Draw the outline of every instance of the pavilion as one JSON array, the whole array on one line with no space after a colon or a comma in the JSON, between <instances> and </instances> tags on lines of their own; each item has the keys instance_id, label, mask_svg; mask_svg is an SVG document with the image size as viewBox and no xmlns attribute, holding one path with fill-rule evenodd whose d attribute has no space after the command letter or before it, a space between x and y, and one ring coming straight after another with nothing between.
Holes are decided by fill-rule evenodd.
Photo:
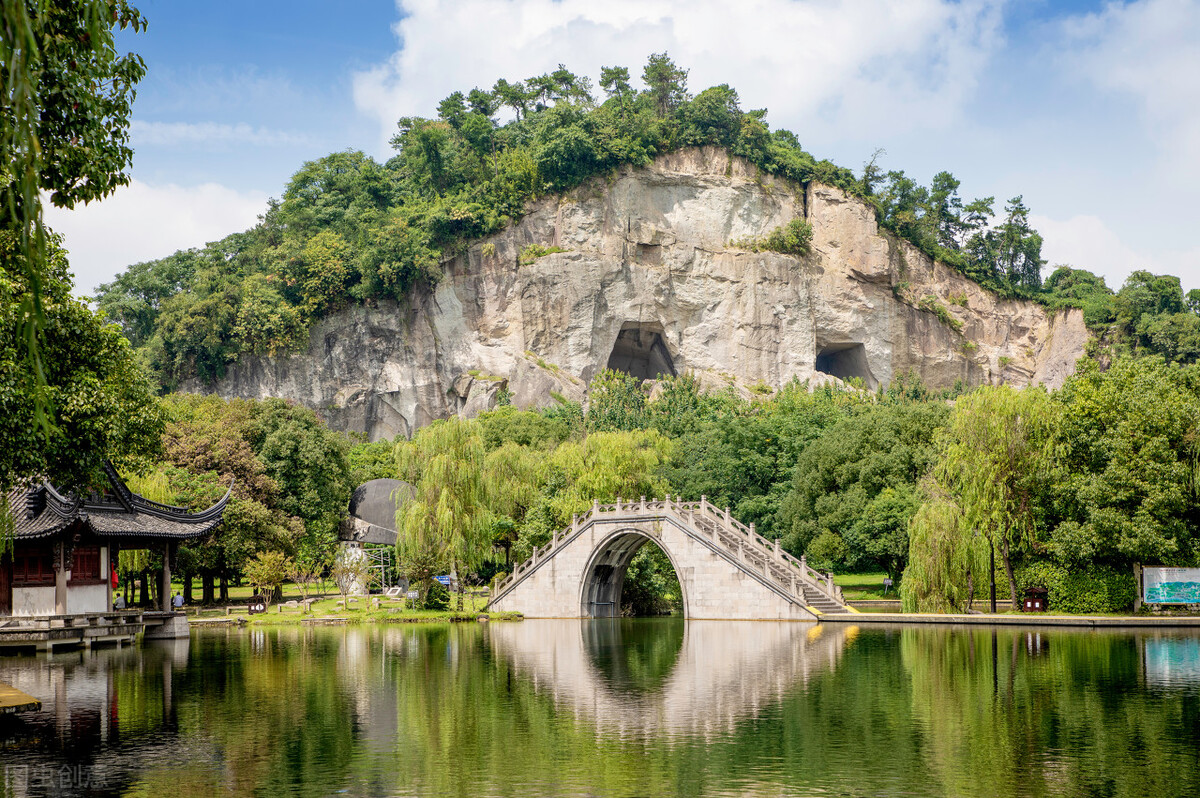
<instances>
[{"instance_id":1,"label":"pavilion","mask_svg":"<svg viewBox=\"0 0 1200 798\"><path fill-rule=\"evenodd\" d=\"M13 523L11 551L0 555L0 616L41 618L111 612L117 559L120 549L152 549L162 554L160 602L162 612L171 612L171 569L179 544L206 536L219 525L232 488L212 507L198 513L149 500L131 491L110 464L105 464L106 486L85 496L62 493L47 481L28 481L7 494L8 511Z\"/></svg>"}]
</instances>

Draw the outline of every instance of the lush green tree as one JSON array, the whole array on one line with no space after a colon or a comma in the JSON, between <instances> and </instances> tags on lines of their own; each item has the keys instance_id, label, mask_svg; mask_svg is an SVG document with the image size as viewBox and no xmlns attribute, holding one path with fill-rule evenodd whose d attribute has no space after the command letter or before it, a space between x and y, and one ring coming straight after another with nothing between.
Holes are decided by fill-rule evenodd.
<instances>
[{"instance_id":1,"label":"lush green tree","mask_svg":"<svg viewBox=\"0 0 1200 798\"><path fill-rule=\"evenodd\" d=\"M675 493L694 499L705 494L715 505L731 507L735 515L745 523L754 522L762 535L783 537L789 530L778 523L780 507L792 486L791 472L802 452L828 428L869 398L854 392L825 387L811 392L804 384L790 383L773 397L734 403L680 435L673 458L663 470Z\"/></svg>"},{"instance_id":2,"label":"lush green tree","mask_svg":"<svg viewBox=\"0 0 1200 798\"><path fill-rule=\"evenodd\" d=\"M934 437L947 421L950 409L942 403L888 403L867 406L829 427L798 455L790 490L779 511L779 528L788 532L784 540L788 549L798 555L809 549L810 543L825 533L839 536L845 544L845 559L835 565L856 570L883 568L898 578L907 560L907 526L918 504L915 486L936 460Z\"/></svg>"},{"instance_id":3,"label":"lush green tree","mask_svg":"<svg viewBox=\"0 0 1200 798\"><path fill-rule=\"evenodd\" d=\"M400 561L432 555L459 578L458 610L463 608L462 586L469 572L479 567L491 554L493 517L484 466L486 450L477 425L453 417L418 430L411 440L397 443L395 453L399 476L415 486L415 498L403 505L396 516L399 533L397 549Z\"/></svg>"},{"instance_id":4,"label":"lush green tree","mask_svg":"<svg viewBox=\"0 0 1200 798\"><path fill-rule=\"evenodd\" d=\"M510 83L502 78L497 81L493 88L493 93L501 105L512 109L518 122L528 113L529 106L531 99L522 82Z\"/></svg>"},{"instance_id":5,"label":"lush green tree","mask_svg":"<svg viewBox=\"0 0 1200 798\"><path fill-rule=\"evenodd\" d=\"M734 149L742 132L742 113L737 92L725 83L702 91L698 96L681 109L682 122L681 139L685 144L701 146L707 145Z\"/></svg>"},{"instance_id":6,"label":"lush green tree","mask_svg":"<svg viewBox=\"0 0 1200 798\"><path fill-rule=\"evenodd\" d=\"M300 557L308 561L328 563L336 549L338 523L345 515L353 485L346 455L350 445L344 437L328 429L312 410L277 399L269 399L252 405L249 440L266 473L280 489L276 506L285 513L303 520L306 535L300 543Z\"/></svg>"},{"instance_id":7,"label":"lush green tree","mask_svg":"<svg viewBox=\"0 0 1200 798\"><path fill-rule=\"evenodd\" d=\"M1092 329L1103 329L1113 320L1113 293L1107 286L1103 278L1085 270L1063 265L1057 267L1045 280L1043 287L1051 308L1068 307L1078 307L1083 309L1085 324Z\"/></svg>"},{"instance_id":8,"label":"lush green tree","mask_svg":"<svg viewBox=\"0 0 1200 798\"><path fill-rule=\"evenodd\" d=\"M607 97L615 99L623 112L633 92L630 82L630 73L626 67L601 67L600 86L605 92Z\"/></svg>"},{"instance_id":9,"label":"lush green tree","mask_svg":"<svg viewBox=\"0 0 1200 798\"><path fill-rule=\"evenodd\" d=\"M688 70L682 69L672 61L666 52L651 54L642 75L652 106L659 116L665 116L681 106L688 99L687 88Z\"/></svg>"},{"instance_id":10,"label":"lush green tree","mask_svg":"<svg viewBox=\"0 0 1200 798\"><path fill-rule=\"evenodd\" d=\"M594 377L589 385L589 398L586 422L588 431L609 430L630 430L646 427L646 396L638 379L627 373L606 368Z\"/></svg>"},{"instance_id":11,"label":"lush green tree","mask_svg":"<svg viewBox=\"0 0 1200 798\"><path fill-rule=\"evenodd\" d=\"M939 442L930 494L936 506L918 513L921 535L917 535L918 518L910 531L910 566L918 556L919 585L909 595L919 604L926 601L955 603L957 580L950 578L963 552L977 552L976 536L998 555L1003 565L1013 606L1017 605L1017 588L1013 569L1015 557L1029 549L1034 538L1040 504L1052 467L1050 436L1059 415L1047 392L1037 388L1017 390L1008 386L984 387L958 399ZM967 570L968 579L978 576L977 570ZM936 524L947 524L946 528L934 529ZM944 559L933 563L934 555Z\"/></svg>"},{"instance_id":12,"label":"lush green tree","mask_svg":"<svg viewBox=\"0 0 1200 798\"><path fill-rule=\"evenodd\" d=\"M17 267L28 292L22 299L28 324L23 331L25 350L36 372L43 367L38 351L40 328L46 321L41 304L43 290L56 276L51 261L57 245L50 241L42 222L42 196L46 196L56 207L70 208L106 196L119 186L127 184L132 151L128 144L128 126L136 85L146 71L143 60L135 54L119 54L114 42L114 29L144 30L145 23L139 12L125 0L86 0L79 2L16 0L4 3L0 18L0 84L3 88L0 116L0 183L4 187L0 209L0 231L14 239L4 247L6 268Z\"/></svg>"},{"instance_id":13,"label":"lush green tree","mask_svg":"<svg viewBox=\"0 0 1200 798\"><path fill-rule=\"evenodd\" d=\"M351 482L355 487L371 480L385 478L395 478L394 442L386 439L373 442L360 441L351 446L346 455L346 460L351 476Z\"/></svg>"},{"instance_id":14,"label":"lush green tree","mask_svg":"<svg viewBox=\"0 0 1200 798\"><path fill-rule=\"evenodd\" d=\"M66 2L16 0L4 3L0 12L0 175L0 255L5 283L2 299L8 307L3 319L5 356L27 374L30 388L7 395L15 424L27 422L29 414L46 439L56 437L54 410L50 369L63 378L63 364L50 363L44 340L51 320L46 304L60 303L69 290L59 241L51 236L42 221L43 196L58 207L70 208L105 196L129 180L125 172L133 156L128 144L128 126L135 85L144 73L144 62L135 54L119 55L114 44L114 29L142 30L145 24L138 11L123 0L93 0ZM27 438L19 443L26 451L13 451L6 460L45 461L39 442ZM8 482L6 464L1 464L0 483ZM50 476L78 478L78 472ZM5 446L18 445L17 439L8 439Z\"/></svg>"},{"instance_id":15,"label":"lush green tree","mask_svg":"<svg viewBox=\"0 0 1200 798\"><path fill-rule=\"evenodd\" d=\"M1029 225L1028 218L1029 211L1020 195L1010 200L1005 207L1006 219L995 229L996 270L1007 279L1011 285L1035 291L1041 287L1041 268L1044 264L1041 255L1042 237Z\"/></svg>"},{"instance_id":16,"label":"lush green tree","mask_svg":"<svg viewBox=\"0 0 1200 798\"><path fill-rule=\"evenodd\" d=\"M20 332L28 317L31 288L15 232L0 230L0 487L11 486L15 480L40 474L48 476L61 488L72 490L102 484L104 460L110 460L123 471L138 471L152 463L158 454L164 419L149 382L136 365L129 344L116 325L105 324L102 317L71 296L71 282L64 253L54 239L48 261L41 267L44 280L40 301L45 320L38 335L43 361L41 381L30 368ZM38 423L38 407L49 409L53 423L46 428Z\"/></svg>"},{"instance_id":17,"label":"lush green tree","mask_svg":"<svg viewBox=\"0 0 1200 798\"><path fill-rule=\"evenodd\" d=\"M989 545L985 537L969 524L958 502L943 492L935 480L930 480L924 487L925 500L914 515L909 527L909 556L899 589L904 612L967 612L977 589L989 576Z\"/></svg>"},{"instance_id":18,"label":"lush green tree","mask_svg":"<svg viewBox=\"0 0 1200 798\"><path fill-rule=\"evenodd\" d=\"M1055 436L1059 453L1049 516L1055 524L1046 541L1047 548L1063 563L1075 567L1106 561L1125 566L1133 562L1190 565L1196 562L1200 521L1196 476L1200 455L1196 442L1200 436L1200 374L1195 366L1183 368L1152 358L1120 358L1105 372L1094 361L1081 360L1077 372L1054 398L1061 411Z\"/></svg>"},{"instance_id":19,"label":"lush green tree","mask_svg":"<svg viewBox=\"0 0 1200 798\"><path fill-rule=\"evenodd\" d=\"M224 400L214 396L176 395L166 401L172 419L163 435L172 486L188 506L199 510L212 504L233 482L234 494L218 532L194 550L207 601L213 601L214 580L220 580L223 599L227 583L260 551L279 551L299 558L306 564L329 568L336 545L336 527L347 506L352 486L346 456L348 441L326 429L312 411L279 401Z\"/></svg>"},{"instance_id":20,"label":"lush green tree","mask_svg":"<svg viewBox=\"0 0 1200 798\"><path fill-rule=\"evenodd\" d=\"M173 295L189 290L194 279L198 262L204 258L199 249L177 252L158 261L142 262L129 267L111 282L99 286L97 306L111 320L119 323L132 345L137 346L144 344L153 334L162 302Z\"/></svg>"},{"instance_id":21,"label":"lush green tree","mask_svg":"<svg viewBox=\"0 0 1200 798\"><path fill-rule=\"evenodd\" d=\"M282 601L282 585L293 568L294 563L280 551L264 551L258 553L246 566L245 571L247 580L255 589L257 594L267 596L268 601Z\"/></svg>"}]
</instances>

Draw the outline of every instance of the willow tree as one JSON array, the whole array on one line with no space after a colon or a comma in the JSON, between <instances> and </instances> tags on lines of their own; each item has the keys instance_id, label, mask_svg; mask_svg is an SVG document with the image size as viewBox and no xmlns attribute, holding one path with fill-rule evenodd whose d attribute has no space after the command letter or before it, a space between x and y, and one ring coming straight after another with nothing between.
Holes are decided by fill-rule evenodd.
<instances>
[{"instance_id":1,"label":"willow tree","mask_svg":"<svg viewBox=\"0 0 1200 798\"><path fill-rule=\"evenodd\" d=\"M1050 436L1055 410L1046 391L1039 389L1016 390L1008 386L983 387L959 400L939 441L939 454L929 487L931 497L916 515L910 528L910 564L903 581L915 577L920 582L907 589L908 602L927 607L954 603L960 583L973 584L978 570L973 553L982 542L986 553L999 555L1003 565L1013 606L1017 606L1017 590L1012 560L1032 540L1039 494L1044 488L1051 464ZM945 545L930 546L931 541L945 541Z\"/></svg>"},{"instance_id":2,"label":"willow tree","mask_svg":"<svg viewBox=\"0 0 1200 798\"><path fill-rule=\"evenodd\" d=\"M415 497L400 508L396 517L398 531L397 552L401 562L428 562L431 558L440 565L447 565L459 584L457 608L463 610L463 581L467 573L483 564L492 552L495 513L485 468L486 448L478 423L452 418L436 422L418 431L411 440L398 442L395 453L399 477L415 486Z\"/></svg>"},{"instance_id":3,"label":"willow tree","mask_svg":"<svg viewBox=\"0 0 1200 798\"><path fill-rule=\"evenodd\" d=\"M968 611L973 598L977 577L981 579L988 569L988 545L981 535L973 533L966 525L962 508L932 483L924 487L931 494L918 510L910 522L908 532L910 544L909 561L901 580L900 593L904 612L933 612Z\"/></svg>"}]
</instances>

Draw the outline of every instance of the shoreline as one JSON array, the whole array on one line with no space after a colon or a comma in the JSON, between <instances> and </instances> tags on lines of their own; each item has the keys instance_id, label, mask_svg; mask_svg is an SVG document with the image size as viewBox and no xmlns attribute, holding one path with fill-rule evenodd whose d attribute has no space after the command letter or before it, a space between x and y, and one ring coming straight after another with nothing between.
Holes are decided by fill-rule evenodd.
<instances>
[{"instance_id":1,"label":"shoreline","mask_svg":"<svg viewBox=\"0 0 1200 798\"><path fill-rule=\"evenodd\" d=\"M1014 615L983 615L863 612L854 614L825 614L818 619L818 623L917 625L1002 626L1018 626L1116 628L1177 628L1200 627L1200 615L1190 616L1118 616L1050 615L1039 613L1030 613Z\"/></svg>"},{"instance_id":2,"label":"shoreline","mask_svg":"<svg viewBox=\"0 0 1200 798\"><path fill-rule=\"evenodd\" d=\"M494 613L448 612L436 615L422 616L380 615L373 613L360 615L292 615L280 613L269 613L248 617L243 613L205 618L194 616L188 618L189 628L205 628L263 626L329 626L371 624L429 624L503 622L524 620L520 613Z\"/></svg>"}]
</instances>

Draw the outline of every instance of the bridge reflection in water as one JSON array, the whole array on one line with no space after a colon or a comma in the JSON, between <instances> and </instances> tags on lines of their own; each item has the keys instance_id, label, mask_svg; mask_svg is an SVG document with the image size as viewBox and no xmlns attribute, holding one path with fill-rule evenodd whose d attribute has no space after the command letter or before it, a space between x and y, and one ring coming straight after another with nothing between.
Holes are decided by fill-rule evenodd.
<instances>
[{"instance_id":1,"label":"bridge reflection in water","mask_svg":"<svg viewBox=\"0 0 1200 798\"><path fill-rule=\"evenodd\" d=\"M858 633L857 627L752 621L686 621L679 619L534 620L491 625L490 640L496 655L510 660L514 672L527 678L540 691L551 694L559 707L595 725L597 734L617 734L621 739L710 738L731 732L737 724L752 719L818 674L836 667L848 642Z\"/></svg>"}]
</instances>

